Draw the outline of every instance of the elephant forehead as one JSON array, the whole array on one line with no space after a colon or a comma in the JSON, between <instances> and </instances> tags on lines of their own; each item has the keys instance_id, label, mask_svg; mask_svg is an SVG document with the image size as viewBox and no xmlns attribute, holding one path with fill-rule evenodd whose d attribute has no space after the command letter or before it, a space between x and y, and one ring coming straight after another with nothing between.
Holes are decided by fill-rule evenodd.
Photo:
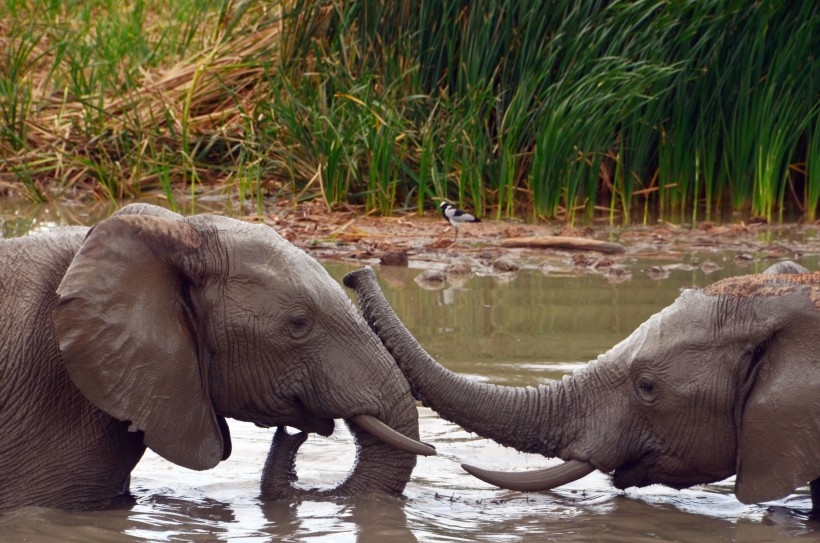
<instances>
[{"instance_id":1,"label":"elephant forehead","mask_svg":"<svg viewBox=\"0 0 820 543\"><path fill-rule=\"evenodd\" d=\"M286 240L273 229L265 225L247 223L223 217L208 216L206 223L211 226L216 226L220 242L227 252L230 263L234 268L279 269L290 269L297 270L304 267L315 268L320 265L306 253Z\"/></svg>"},{"instance_id":2,"label":"elephant forehead","mask_svg":"<svg viewBox=\"0 0 820 543\"><path fill-rule=\"evenodd\" d=\"M638 327L635 331L609 351L608 355L621 359L627 359L639 356L650 356L668 350L670 346L679 344L701 335L689 333L698 330L706 330L709 326L710 312L702 310L705 302L704 297L694 290L687 290L672 304L653 315Z\"/></svg>"},{"instance_id":3,"label":"elephant forehead","mask_svg":"<svg viewBox=\"0 0 820 543\"><path fill-rule=\"evenodd\" d=\"M266 225L249 223L227 217L212 215L197 215L186 218L186 221L199 230L214 230L217 234L220 244L228 251L230 256L260 261L268 255L296 255L301 251L286 240L272 228Z\"/></svg>"},{"instance_id":4,"label":"elephant forehead","mask_svg":"<svg viewBox=\"0 0 820 543\"><path fill-rule=\"evenodd\" d=\"M265 225L248 225L252 227L239 233L232 231L232 239L227 242L230 258L229 268L231 276L248 279L267 289L277 289L284 293L291 293L322 300L338 297L348 299L341 287L329 274L318 261L280 236L274 231Z\"/></svg>"},{"instance_id":5,"label":"elephant forehead","mask_svg":"<svg viewBox=\"0 0 820 543\"><path fill-rule=\"evenodd\" d=\"M225 270L228 280L238 286L255 284L267 292L274 292L278 294L310 298L320 304L333 300L350 300L341 287L314 258L289 242L268 225L248 223L225 217L202 215L187 218L191 223L202 228L216 230L220 248L208 248L215 258L227 260L217 264Z\"/></svg>"},{"instance_id":6,"label":"elephant forehead","mask_svg":"<svg viewBox=\"0 0 820 543\"><path fill-rule=\"evenodd\" d=\"M707 328L710 323L709 300L696 290L688 289L681 294L673 303L651 317L644 325L656 335L679 335L690 328Z\"/></svg>"}]
</instances>

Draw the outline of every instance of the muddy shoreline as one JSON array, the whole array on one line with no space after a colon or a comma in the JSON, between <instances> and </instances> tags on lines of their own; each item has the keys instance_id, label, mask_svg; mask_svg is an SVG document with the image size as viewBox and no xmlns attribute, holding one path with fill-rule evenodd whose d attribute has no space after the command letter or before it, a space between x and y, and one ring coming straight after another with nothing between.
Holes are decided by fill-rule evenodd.
<instances>
[{"instance_id":1,"label":"muddy shoreline","mask_svg":"<svg viewBox=\"0 0 820 543\"><path fill-rule=\"evenodd\" d=\"M571 228L559 223L528 224L523 222L484 220L480 223L462 225L455 243L453 228L436 212L430 211L421 217L411 214L392 217L378 217L363 215L354 208L344 211L330 211L315 203L296 208L272 210L264 214L263 222L275 228L290 241L320 260L340 260L378 265L397 265L449 273L508 273L519 269L564 270L605 274L612 281L627 280L632 273L645 273L660 279L669 269L682 266L700 267L707 273L729 257L741 265L789 259L801 260L808 266L817 265L820 254L820 229L819 225L747 223L724 224L702 223L695 227L665 223L652 226L611 227L607 224ZM658 262L657 266L646 266L646 260ZM258 221L258 216L247 216L247 220ZM635 262L641 260L641 269L635 269Z\"/></svg>"},{"instance_id":2,"label":"muddy shoreline","mask_svg":"<svg viewBox=\"0 0 820 543\"><path fill-rule=\"evenodd\" d=\"M252 222L261 222L275 228L281 235L319 260L341 261L386 266L405 266L455 275L460 274L503 274L523 269L605 274L610 281L628 280L635 273L646 273L659 280L674 267L699 267L706 272L730 259L739 264L758 269L770 262L788 259L800 260L811 269L820 268L820 224L741 222L726 224L703 222L695 226L666 223L652 225L612 226L606 220L572 228L561 222L533 223L484 217L482 222L462 225L455 243L453 229L436 210L430 209L422 216L412 213L383 217L365 214L363 208L352 206L331 210L316 200L295 205L264 202L261 214L251 205L243 206L229 198L208 195L191 202L179 202L182 214L207 213L224 214ZM93 224L109 216L118 207L111 202L34 204L9 199L0 206L0 223L6 236L20 235L43 228L71 224ZM169 207L161 197L142 200Z\"/></svg>"}]
</instances>

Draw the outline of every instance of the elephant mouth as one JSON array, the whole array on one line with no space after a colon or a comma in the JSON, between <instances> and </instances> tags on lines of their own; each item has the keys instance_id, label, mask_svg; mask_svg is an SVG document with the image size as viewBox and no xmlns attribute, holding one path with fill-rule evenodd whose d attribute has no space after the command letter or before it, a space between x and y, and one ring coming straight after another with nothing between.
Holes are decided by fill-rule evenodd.
<instances>
[{"instance_id":1,"label":"elephant mouth","mask_svg":"<svg viewBox=\"0 0 820 543\"><path fill-rule=\"evenodd\" d=\"M307 434L314 433L328 438L335 430L335 419L314 417L306 421L302 422L294 427Z\"/></svg>"},{"instance_id":2,"label":"elephant mouth","mask_svg":"<svg viewBox=\"0 0 820 543\"><path fill-rule=\"evenodd\" d=\"M613 486L621 490L631 487L644 487L653 484L664 484L674 487L671 480L668 482L659 479L668 479L668 476L663 474L665 470L659 469L658 465L661 457L660 452L651 450L649 451L644 451L640 454L632 458L611 470L612 482Z\"/></svg>"},{"instance_id":3,"label":"elephant mouth","mask_svg":"<svg viewBox=\"0 0 820 543\"><path fill-rule=\"evenodd\" d=\"M256 426L262 428L267 428L285 426L289 426L296 429L305 434L316 434L325 437L332 435L335 429L335 420L330 418L307 416L301 416L299 422L284 422L279 420L262 422L258 421L253 421Z\"/></svg>"},{"instance_id":4,"label":"elephant mouth","mask_svg":"<svg viewBox=\"0 0 820 543\"><path fill-rule=\"evenodd\" d=\"M305 409L305 415L298 424L291 426L307 434L314 433L328 438L334 431L336 418L352 423L378 440L398 450L412 454L424 456L436 455L436 449L431 445L418 441L403 434L375 416L364 414L334 414L341 416L330 418L334 415L330 413L324 413L325 416L310 414Z\"/></svg>"},{"instance_id":5,"label":"elephant mouth","mask_svg":"<svg viewBox=\"0 0 820 543\"><path fill-rule=\"evenodd\" d=\"M631 487L643 487L659 481L652 481L645 466L641 467L638 463L630 463L619 467L612 472L612 485L621 490Z\"/></svg>"},{"instance_id":6,"label":"elephant mouth","mask_svg":"<svg viewBox=\"0 0 820 543\"><path fill-rule=\"evenodd\" d=\"M429 456L438 454L434 446L417 441L399 432L377 418L369 415L357 415L343 420L356 424L360 428L380 441L398 450L416 455ZM328 438L335 430L335 419L313 417L309 420L291 426L306 434L314 433Z\"/></svg>"},{"instance_id":7,"label":"elephant mouth","mask_svg":"<svg viewBox=\"0 0 820 543\"><path fill-rule=\"evenodd\" d=\"M643 487L655 484L661 484L678 490L690 487L696 484L704 484L720 480L731 475L731 472L717 473L700 472L693 466L666 461L661 466L661 459L656 455L647 454L635 461L623 465L615 469L612 473L612 485L621 490L631 487Z\"/></svg>"},{"instance_id":8,"label":"elephant mouth","mask_svg":"<svg viewBox=\"0 0 820 543\"><path fill-rule=\"evenodd\" d=\"M643 468L635 466L628 466L614 470L612 477L612 482L613 486L621 490L633 487L644 487L655 484L661 484L678 490L690 487L694 484L713 482L716 478L707 478L700 480L692 477L691 475L678 477L671 476L667 474L655 474L648 472Z\"/></svg>"}]
</instances>

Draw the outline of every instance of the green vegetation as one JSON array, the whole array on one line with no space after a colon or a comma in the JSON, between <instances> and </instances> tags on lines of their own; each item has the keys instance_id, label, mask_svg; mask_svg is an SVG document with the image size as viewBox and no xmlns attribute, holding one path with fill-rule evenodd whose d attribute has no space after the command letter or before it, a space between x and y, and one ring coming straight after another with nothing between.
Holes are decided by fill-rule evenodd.
<instances>
[{"instance_id":1,"label":"green vegetation","mask_svg":"<svg viewBox=\"0 0 820 543\"><path fill-rule=\"evenodd\" d=\"M264 198L323 198L330 206L350 201L385 214L395 209L430 209L436 199L447 198L501 218L513 215L578 221L600 213L619 221L675 218L695 221L718 218L730 210L776 222L792 209L815 221L820 197L820 4L815 2L716 0L684 1L523 1L293 0L285 2L182 0L176 2L93 0L8 0L0 13L0 190L22 190L30 199L47 199L89 191L111 200L161 190L171 201L181 190L196 196L203 187L217 187L261 206Z\"/></svg>"}]
</instances>

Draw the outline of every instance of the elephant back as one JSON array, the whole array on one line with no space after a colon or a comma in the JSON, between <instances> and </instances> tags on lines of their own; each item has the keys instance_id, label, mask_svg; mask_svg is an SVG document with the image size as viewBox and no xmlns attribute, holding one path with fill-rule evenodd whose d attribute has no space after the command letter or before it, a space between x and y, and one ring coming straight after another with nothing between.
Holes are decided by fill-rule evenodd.
<instances>
[{"instance_id":1,"label":"elephant back","mask_svg":"<svg viewBox=\"0 0 820 543\"><path fill-rule=\"evenodd\" d=\"M0 509L33 503L55 507L98 507L127 490L129 473L144 451L141 436L127 431L127 426L97 409L81 395L70 379L63 365L52 319L52 312L58 301L56 289L87 233L87 228L67 227L40 234L0 241L0 398L0 444ZM95 437L79 442L82 435ZM108 470L99 470L100 465L109 466Z\"/></svg>"},{"instance_id":2,"label":"elephant back","mask_svg":"<svg viewBox=\"0 0 820 543\"><path fill-rule=\"evenodd\" d=\"M734 298L745 298L775 296L783 296L807 287L810 289L809 295L815 307L820 311L820 272L794 274L770 274L764 273L752 275L733 277L719 281L703 289L704 293L711 296L726 296Z\"/></svg>"}]
</instances>

